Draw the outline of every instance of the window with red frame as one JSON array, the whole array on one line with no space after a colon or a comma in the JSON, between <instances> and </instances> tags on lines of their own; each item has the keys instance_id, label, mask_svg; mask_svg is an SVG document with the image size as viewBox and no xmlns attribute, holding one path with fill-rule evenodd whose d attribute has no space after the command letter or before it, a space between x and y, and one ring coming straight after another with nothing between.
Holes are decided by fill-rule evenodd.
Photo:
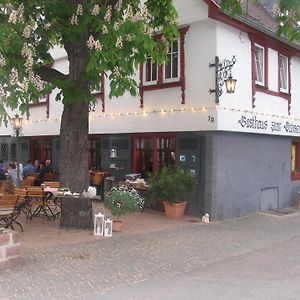
<instances>
[{"instance_id":1,"label":"window with red frame","mask_svg":"<svg viewBox=\"0 0 300 300\"><path fill-rule=\"evenodd\" d=\"M133 173L141 173L143 177L147 177L149 173L157 173L164 167L171 167L175 166L176 140L175 135L138 135L133 138Z\"/></svg>"},{"instance_id":2,"label":"window with red frame","mask_svg":"<svg viewBox=\"0 0 300 300\"><path fill-rule=\"evenodd\" d=\"M300 179L300 141L293 141L291 145L291 178L294 180Z\"/></svg>"},{"instance_id":3,"label":"window with red frame","mask_svg":"<svg viewBox=\"0 0 300 300\"><path fill-rule=\"evenodd\" d=\"M288 57L281 54L279 54L279 88L280 92L289 93L289 59Z\"/></svg>"}]
</instances>

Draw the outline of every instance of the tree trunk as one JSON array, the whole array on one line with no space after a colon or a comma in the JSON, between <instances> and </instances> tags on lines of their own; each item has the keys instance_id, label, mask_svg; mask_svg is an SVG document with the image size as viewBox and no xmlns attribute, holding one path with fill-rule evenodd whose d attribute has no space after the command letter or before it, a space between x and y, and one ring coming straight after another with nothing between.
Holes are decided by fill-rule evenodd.
<instances>
[{"instance_id":1,"label":"tree trunk","mask_svg":"<svg viewBox=\"0 0 300 300\"><path fill-rule=\"evenodd\" d=\"M80 102L64 105L61 123L60 136L60 182L63 187L69 187L71 191L81 193L89 186L88 167L88 140L89 118L88 103Z\"/></svg>"}]
</instances>

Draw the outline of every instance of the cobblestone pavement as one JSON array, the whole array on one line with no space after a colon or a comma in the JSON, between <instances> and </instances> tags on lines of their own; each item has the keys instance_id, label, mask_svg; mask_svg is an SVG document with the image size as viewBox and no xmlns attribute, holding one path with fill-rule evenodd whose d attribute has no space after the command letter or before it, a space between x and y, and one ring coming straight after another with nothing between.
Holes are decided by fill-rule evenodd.
<instances>
[{"instance_id":1,"label":"cobblestone pavement","mask_svg":"<svg viewBox=\"0 0 300 300\"><path fill-rule=\"evenodd\" d=\"M296 213L290 216L282 217L276 217L261 214L222 222L215 222L208 225L196 223L187 227L168 229L164 231L126 236L115 236L88 243L69 246L58 246L54 248L42 249L28 249L23 251L26 265L0 273L0 300L22 299L105 299L105 295L123 288L135 287L140 283L173 277L203 266L209 266L245 254L255 252L284 244L286 241L300 237L300 214Z\"/></svg>"}]
</instances>

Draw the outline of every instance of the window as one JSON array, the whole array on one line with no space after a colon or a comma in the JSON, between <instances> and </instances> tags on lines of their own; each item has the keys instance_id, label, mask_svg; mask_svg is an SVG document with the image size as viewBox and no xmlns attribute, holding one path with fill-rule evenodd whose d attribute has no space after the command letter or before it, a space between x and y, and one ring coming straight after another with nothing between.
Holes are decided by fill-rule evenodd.
<instances>
[{"instance_id":1,"label":"window","mask_svg":"<svg viewBox=\"0 0 300 300\"><path fill-rule=\"evenodd\" d=\"M155 83L157 80L157 73L158 69L156 64L153 63L151 58L150 55L147 59L145 66L145 83L147 84L151 83Z\"/></svg>"},{"instance_id":2,"label":"window","mask_svg":"<svg viewBox=\"0 0 300 300\"><path fill-rule=\"evenodd\" d=\"M264 86L265 82L264 77L264 59L265 55L264 52L264 48L260 46L256 45L255 48L254 55L255 53L255 73L256 77L255 79L256 84L258 84Z\"/></svg>"},{"instance_id":3,"label":"window","mask_svg":"<svg viewBox=\"0 0 300 300\"><path fill-rule=\"evenodd\" d=\"M177 41L172 42L168 50L166 63L162 66L158 66L152 62L151 56L148 57L144 67L144 80L145 84L157 84L158 77L163 78L163 82L166 82L175 80L179 80L179 72L180 74L179 65L179 40L175 40ZM163 71L163 76L161 75ZM160 76L157 74L160 73Z\"/></svg>"},{"instance_id":4,"label":"window","mask_svg":"<svg viewBox=\"0 0 300 300\"><path fill-rule=\"evenodd\" d=\"M89 138L88 150L89 154L89 168L92 169L101 169L101 142L100 138L94 137L93 138Z\"/></svg>"},{"instance_id":5,"label":"window","mask_svg":"<svg viewBox=\"0 0 300 300\"><path fill-rule=\"evenodd\" d=\"M295 180L300 179L300 142L292 142L291 149L291 179Z\"/></svg>"},{"instance_id":6,"label":"window","mask_svg":"<svg viewBox=\"0 0 300 300\"><path fill-rule=\"evenodd\" d=\"M52 138L50 137L42 137L38 138L31 138L30 143L30 158L33 160L41 160L46 161L44 160L51 159L52 161Z\"/></svg>"},{"instance_id":7,"label":"window","mask_svg":"<svg viewBox=\"0 0 300 300\"><path fill-rule=\"evenodd\" d=\"M163 167L170 167L175 166L176 141L175 136L171 134L165 135L155 134L150 135L141 135L133 138L133 173L141 173L143 177L147 177L149 173L156 173L160 171Z\"/></svg>"},{"instance_id":8,"label":"window","mask_svg":"<svg viewBox=\"0 0 300 300\"><path fill-rule=\"evenodd\" d=\"M171 79L177 79L179 76L179 44L177 39L176 41L172 42L170 46L169 47L167 57L167 61L164 66L164 79L170 80Z\"/></svg>"},{"instance_id":9,"label":"window","mask_svg":"<svg viewBox=\"0 0 300 300\"><path fill-rule=\"evenodd\" d=\"M285 92L288 93L289 91L288 84L288 72L289 62L288 57L281 55L279 55L279 88L281 92Z\"/></svg>"},{"instance_id":10,"label":"window","mask_svg":"<svg viewBox=\"0 0 300 300\"><path fill-rule=\"evenodd\" d=\"M179 87L181 90L181 104L185 104L185 53L184 48L185 40L185 36L189 28L189 26L178 29L180 36L177 40L173 41L169 46L167 54L167 61L162 65L158 65L154 64L152 58L147 56L146 62L140 65L140 82L139 86L140 104L140 108L143 108L144 102L144 92L168 88L175 88Z\"/></svg>"}]
</instances>

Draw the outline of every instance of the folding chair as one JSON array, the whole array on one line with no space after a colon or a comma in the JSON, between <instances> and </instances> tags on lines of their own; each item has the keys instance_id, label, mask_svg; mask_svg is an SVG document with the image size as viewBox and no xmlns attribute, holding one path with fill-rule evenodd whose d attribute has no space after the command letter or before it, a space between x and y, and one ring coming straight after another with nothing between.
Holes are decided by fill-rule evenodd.
<instances>
[{"instance_id":1,"label":"folding chair","mask_svg":"<svg viewBox=\"0 0 300 300\"><path fill-rule=\"evenodd\" d=\"M20 213L21 212L19 202L18 204L19 196L17 195L1 195L0 198L0 223L3 222L5 223L5 228L11 227L14 231L13 224L14 223L16 223L20 228L23 233L23 228L21 224L17 221L17 219Z\"/></svg>"},{"instance_id":2,"label":"folding chair","mask_svg":"<svg viewBox=\"0 0 300 300\"><path fill-rule=\"evenodd\" d=\"M14 193L14 195L18 195L19 196L18 205L20 206L20 210L26 215L26 222L28 218L28 217L32 216L31 215L30 209L27 196L27 189L15 188Z\"/></svg>"}]
</instances>

